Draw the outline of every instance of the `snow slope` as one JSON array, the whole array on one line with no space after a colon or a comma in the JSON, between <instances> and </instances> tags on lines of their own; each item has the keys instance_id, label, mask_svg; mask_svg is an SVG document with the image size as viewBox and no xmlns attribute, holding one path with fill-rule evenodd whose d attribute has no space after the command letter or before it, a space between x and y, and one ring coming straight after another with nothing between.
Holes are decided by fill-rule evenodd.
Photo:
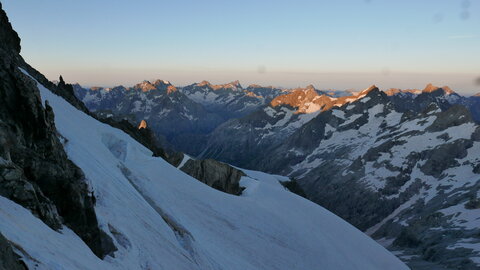
<instances>
[{"instance_id":1,"label":"snow slope","mask_svg":"<svg viewBox=\"0 0 480 270\"><path fill-rule=\"evenodd\" d=\"M23 208L0 196L0 231L10 240L23 249L24 257L31 269L336 269L408 269L402 262L374 241L338 217L319 206L285 190L278 182L287 178L251 171L245 171L248 176L242 178L241 182L246 188L242 196L234 196L217 191L178 170L160 158L152 157L150 151L121 131L102 123L79 111L38 83L43 100L48 100L55 113L55 121L59 133L66 138L65 148L71 160L82 169L97 199L96 212L102 228L113 238L118 249L114 258L108 257L103 261L97 258L79 238L67 228L59 232L53 231Z\"/></svg>"}]
</instances>

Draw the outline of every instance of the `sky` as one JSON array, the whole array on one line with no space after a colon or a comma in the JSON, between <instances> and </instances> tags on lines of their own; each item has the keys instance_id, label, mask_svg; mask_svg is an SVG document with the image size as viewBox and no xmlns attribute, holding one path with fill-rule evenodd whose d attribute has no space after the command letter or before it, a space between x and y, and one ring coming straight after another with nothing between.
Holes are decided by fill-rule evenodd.
<instances>
[{"instance_id":1,"label":"sky","mask_svg":"<svg viewBox=\"0 0 480 270\"><path fill-rule=\"evenodd\" d=\"M428 83L448 85L457 92L468 94L480 92L480 0L406 0L402 1L358 0L331 1L311 0L246 0L240 1L200 0L136 0L47 0L0 0L22 41L22 57L50 79L57 79L60 74L69 82L77 82L85 86L107 86L122 85L129 86L144 80L164 79L181 86L205 80L215 83L224 83L238 79L244 86L252 83L285 87L295 87L313 84L319 89L362 89L374 84L382 88L422 88Z\"/></svg>"}]
</instances>

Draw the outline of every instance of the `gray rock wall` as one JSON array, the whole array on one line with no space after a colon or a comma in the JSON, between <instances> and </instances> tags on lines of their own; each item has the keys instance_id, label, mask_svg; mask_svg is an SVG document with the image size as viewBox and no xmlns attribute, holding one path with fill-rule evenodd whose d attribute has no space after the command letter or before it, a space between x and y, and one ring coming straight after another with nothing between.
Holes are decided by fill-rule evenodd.
<instances>
[{"instance_id":1,"label":"gray rock wall","mask_svg":"<svg viewBox=\"0 0 480 270\"><path fill-rule=\"evenodd\" d=\"M38 88L34 82L20 71L19 67L32 70L23 60L19 54L20 47L18 35L13 31L4 11L0 9L0 37L2 41L0 48L0 194L16 202L29 209L53 229L59 229L63 223L68 226L81 237L97 256L102 258L115 250L111 240L104 232L99 229L94 209L95 199L89 192L83 173L78 167L69 160L58 137L60 136L55 127L53 111L48 105L42 106ZM38 76L38 81L47 80L37 72L32 72L32 76Z\"/></svg>"}]
</instances>

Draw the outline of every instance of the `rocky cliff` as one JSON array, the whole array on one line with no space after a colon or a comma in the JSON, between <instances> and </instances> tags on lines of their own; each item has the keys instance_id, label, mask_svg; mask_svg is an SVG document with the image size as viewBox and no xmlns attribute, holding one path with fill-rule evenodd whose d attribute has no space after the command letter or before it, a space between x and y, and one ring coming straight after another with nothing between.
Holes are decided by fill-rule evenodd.
<instances>
[{"instance_id":1,"label":"rocky cliff","mask_svg":"<svg viewBox=\"0 0 480 270\"><path fill-rule=\"evenodd\" d=\"M240 178L246 174L241 171L231 166L211 159L201 160L196 160L190 159L180 168L181 170L202 182L218 190L235 195L240 195L243 189L240 186Z\"/></svg>"},{"instance_id":2,"label":"rocky cliff","mask_svg":"<svg viewBox=\"0 0 480 270\"><path fill-rule=\"evenodd\" d=\"M12 28L4 11L0 10L0 37L2 41L0 51L0 194L20 204L29 209L53 229L60 229L64 223L80 236L100 258L112 253L115 249L109 237L99 229L94 208L95 198L89 191L82 171L69 160L64 152L60 134L56 131L53 112L48 103L42 104L37 87L32 81L18 69L35 70L24 62L20 55L20 40L17 34ZM48 81L37 72L33 72L40 81ZM63 86L60 86L54 90L61 91Z\"/></svg>"},{"instance_id":3,"label":"rocky cliff","mask_svg":"<svg viewBox=\"0 0 480 270\"><path fill-rule=\"evenodd\" d=\"M28 269L17 254L14 253L11 243L0 233L0 270L24 270Z\"/></svg>"}]
</instances>

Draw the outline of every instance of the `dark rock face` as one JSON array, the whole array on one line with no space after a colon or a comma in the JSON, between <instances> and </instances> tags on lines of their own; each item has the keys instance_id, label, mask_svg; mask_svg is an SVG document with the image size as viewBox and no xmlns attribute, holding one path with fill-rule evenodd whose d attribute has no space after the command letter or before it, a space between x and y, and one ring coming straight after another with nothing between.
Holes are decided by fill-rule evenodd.
<instances>
[{"instance_id":1,"label":"dark rock face","mask_svg":"<svg viewBox=\"0 0 480 270\"><path fill-rule=\"evenodd\" d=\"M246 176L243 172L226 164L211 159L203 160L194 160L190 159L180 169L184 172L195 178L200 181L218 190L231 194L236 195L240 195L243 189L240 187L239 182L242 176Z\"/></svg>"},{"instance_id":2,"label":"dark rock face","mask_svg":"<svg viewBox=\"0 0 480 270\"><path fill-rule=\"evenodd\" d=\"M31 210L33 214L43 220L46 224L55 229L59 229L61 226L61 220L56 207L50 199L45 196L39 187L35 182L29 182L24 173L22 168L17 165L10 160L6 160L0 157L0 195L8 198Z\"/></svg>"},{"instance_id":3,"label":"dark rock face","mask_svg":"<svg viewBox=\"0 0 480 270\"><path fill-rule=\"evenodd\" d=\"M466 105L470 110L473 118L477 123L480 123L480 96L476 95L468 98L468 102L467 100Z\"/></svg>"},{"instance_id":4,"label":"dark rock face","mask_svg":"<svg viewBox=\"0 0 480 270\"><path fill-rule=\"evenodd\" d=\"M0 44L0 48L4 51L11 54L19 54L21 49L20 43L20 39L18 35L13 29L10 23L6 14L3 10L1 3L0 4L0 25L2 26L0 29L0 40L2 40L2 43Z\"/></svg>"},{"instance_id":5,"label":"dark rock face","mask_svg":"<svg viewBox=\"0 0 480 270\"><path fill-rule=\"evenodd\" d=\"M306 198L306 195L304 191L295 179L292 178L290 181L280 182L283 186L291 192L296 194L302 197Z\"/></svg>"},{"instance_id":6,"label":"dark rock face","mask_svg":"<svg viewBox=\"0 0 480 270\"><path fill-rule=\"evenodd\" d=\"M429 132L434 132L447 129L448 127L457 126L465 123L472 122L471 112L465 107L460 105L454 105L449 107L449 109L438 114L438 117L428 129Z\"/></svg>"},{"instance_id":7,"label":"dark rock face","mask_svg":"<svg viewBox=\"0 0 480 270\"><path fill-rule=\"evenodd\" d=\"M26 270L27 268L25 265L13 251L13 250L10 244L7 239L6 240L0 232L0 270Z\"/></svg>"},{"instance_id":8,"label":"dark rock face","mask_svg":"<svg viewBox=\"0 0 480 270\"><path fill-rule=\"evenodd\" d=\"M18 66L28 70L34 70L23 61L18 53L20 49L18 36L12 29L5 14L2 9L0 16L0 34L4 42L0 50L0 195L5 196L29 209L53 229L59 229L63 223L73 229L89 246L95 254L102 258L116 250L110 238L99 229L94 209L95 198L89 193L82 171L67 158L55 127L53 111L47 104L43 108L36 84L19 70ZM42 81L46 80L43 76L39 76L37 80ZM37 76L39 72L32 72L31 76ZM61 85L56 91L62 89Z\"/></svg>"},{"instance_id":9,"label":"dark rock face","mask_svg":"<svg viewBox=\"0 0 480 270\"><path fill-rule=\"evenodd\" d=\"M460 165L457 160L463 158L467 156L467 150L473 146L472 140L462 139L463 140L458 140L449 144L444 144L434 148L433 150L423 151L420 155L421 159L426 160L425 164L419 167L423 173L427 175L431 175L437 178L441 177L443 173L446 169L456 167Z\"/></svg>"}]
</instances>

